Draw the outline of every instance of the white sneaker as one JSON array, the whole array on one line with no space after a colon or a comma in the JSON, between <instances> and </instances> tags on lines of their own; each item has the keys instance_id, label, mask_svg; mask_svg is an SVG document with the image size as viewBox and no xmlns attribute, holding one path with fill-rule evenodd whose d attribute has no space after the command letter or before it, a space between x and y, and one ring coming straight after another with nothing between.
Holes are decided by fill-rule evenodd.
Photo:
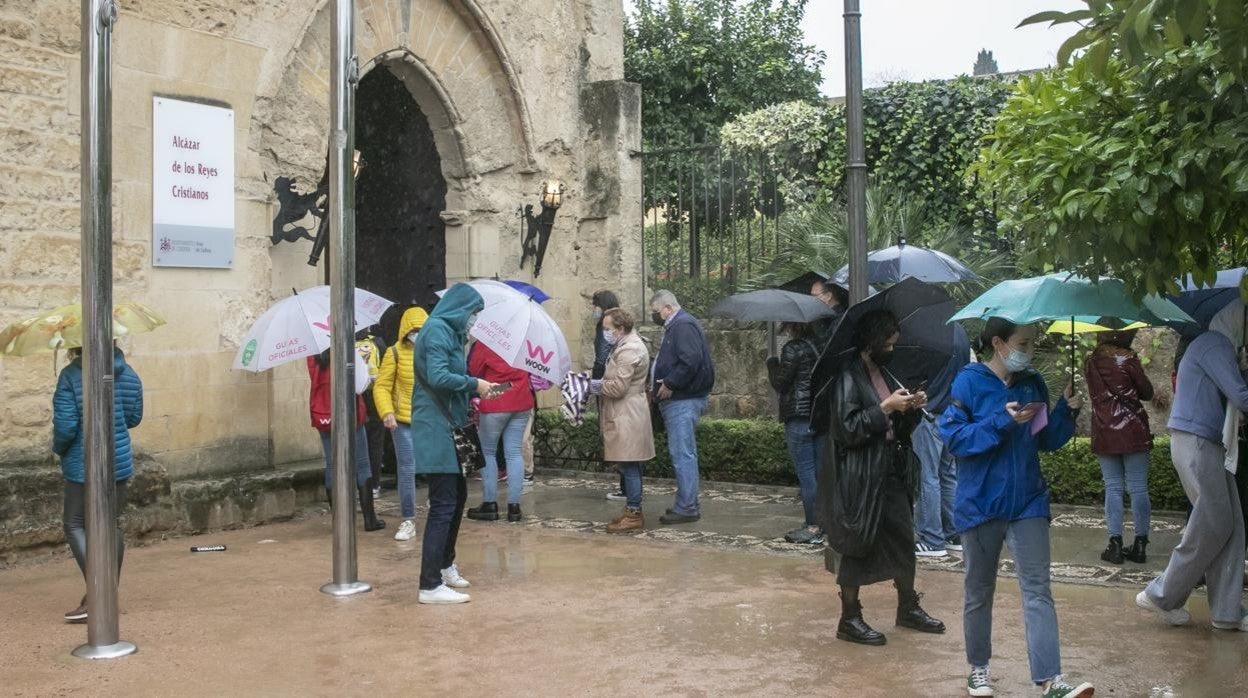
<instances>
[{"instance_id":1,"label":"white sneaker","mask_svg":"<svg viewBox=\"0 0 1248 698\"><path fill-rule=\"evenodd\" d=\"M1241 623L1212 621L1212 627L1220 630L1239 631L1248 632L1248 609L1241 609Z\"/></svg>"},{"instance_id":2,"label":"white sneaker","mask_svg":"<svg viewBox=\"0 0 1248 698\"><path fill-rule=\"evenodd\" d=\"M470 602L471 598L468 594L461 593L443 584L435 589L431 590L419 590L418 601L422 604L458 604Z\"/></svg>"},{"instance_id":3,"label":"white sneaker","mask_svg":"<svg viewBox=\"0 0 1248 698\"><path fill-rule=\"evenodd\" d=\"M916 542L915 547L915 554L920 557L937 558L946 557L949 553L943 548L934 548L921 542Z\"/></svg>"},{"instance_id":4,"label":"white sneaker","mask_svg":"<svg viewBox=\"0 0 1248 698\"><path fill-rule=\"evenodd\" d=\"M612 501L626 501L627 498L625 494L622 490L616 490L606 494L606 499Z\"/></svg>"},{"instance_id":5,"label":"white sneaker","mask_svg":"<svg viewBox=\"0 0 1248 698\"><path fill-rule=\"evenodd\" d=\"M467 588L471 586L470 582L460 575L456 565L452 564L451 566L441 571L442 579L445 585L458 589Z\"/></svg>"},{"instance_id":6,"label":"white sneaker","mask_svg":"<svg viewBox=\"0 0 1248 698\"><path fill-rule=\"evenodd\" d=\"M394 537L395 541L408 541L415 537L415 529L413 521L409 519L403 521L399 527Z\"/></svg>"},{"instance_id":7,"label":"white sneaker","mask_svg":"<svg viewBox=\"0 0 1248 698\"><path fill-rule=\"evenodd\" d=\"M1136 604L1141 608L1157 613L1169 624L1173 626L1179 626L1187 624L1191 619L1190 613L1183 608L1179 608L1168 611L1162 609L1149 598L1144 590L1136 595Z\"/></svg>"}]
</instances>

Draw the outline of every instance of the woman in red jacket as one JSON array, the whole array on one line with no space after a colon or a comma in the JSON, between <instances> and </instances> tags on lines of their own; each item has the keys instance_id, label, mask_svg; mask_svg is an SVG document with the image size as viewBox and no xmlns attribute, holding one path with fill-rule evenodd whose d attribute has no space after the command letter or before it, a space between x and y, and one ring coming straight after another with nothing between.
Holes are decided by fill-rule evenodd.
<instances>
[{"instance_id":1,"label":"woman in red jacket","mask_svg":"<svg viewBox=\"0 0 1248 698\"><path fill-rule=\"evenodd\" d=\"M1148 415L1143 403L1154 398L1154 388L1145 374L1139 357L1131 348L1136 332L1120 330L1101 334L1098 345L1086 362L1084 368L1092 409L1092 450L1099 460L1105 485L1105 512L1110 542L1100 558L1114 564L1122 564L1125 559L1145 563L1151 512L1148 484L1148 470L1153 441ZM1123 549L1124 479L1130 497L1135 537L1131 548ZM1108 320L1110 326L1122 324Z\"/></svg>"},{"instance_id":2,"label":"woman in red jacket","mask_svg":"<svg viewBox=\"0 0 1248 698\"><path fill-rule=\"evenodd\" d=\"M307 358L307 367L311 379L309 399L310 414L312 426L318 431L321 441L325 463L324 480L327 497L332 507L333 471L331 440L331 422L332 410L329 350ZM364 426L367 414L361 394L366 390L371 380L366 366L357 352L352 352L355 356L356 397L356 483L366 532L384 529L386 523L375 515L373 491L370 484L371 472L367 435Z\"/></svg>"},{"instance_id":3,"label":"woman in red jacket","mask_svg":"<svg viewBox=\"0 0 1248 698\"><path fill-rule=\"evenodd\" d=\"M523 442L525 430L535 404L527 372L510 366L499 356L481 343L477 343L470 352L468 362L468 374L494 384L507 384L511 387L494 399L482 400L479 407L480 416L478 430L485 462L483 477L483 502L480 507L468 509L467 517L475 520L494 521L499 520L497 452L501 436L507 468L508 502L507 521L519 522L522 517L520 505L524 474Z\"/></svg>"}]
</instances>

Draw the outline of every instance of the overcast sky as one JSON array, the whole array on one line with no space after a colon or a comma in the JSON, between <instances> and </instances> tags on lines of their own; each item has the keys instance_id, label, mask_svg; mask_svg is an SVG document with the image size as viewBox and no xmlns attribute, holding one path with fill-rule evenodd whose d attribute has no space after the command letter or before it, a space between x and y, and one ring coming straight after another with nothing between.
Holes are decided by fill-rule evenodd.
<instances>
[{"instance_id":1,"label":"overcast sky","mask_svg":"<svg viewBox=\"0 0 1248 698\"><path fill-rule=\"evenodd\" d=\"M1060 44L1074 32L1069 24L1051 30L1046 25L1014 29L1023 18L1044 10L1071 10L1087 6L1079 0L862 0L863 76L867 87L882 85L894 80L916 80L954 77L971 71L980 49L992 50L1001 72L1052 66ZM805 25L806 40L828 54L824 69L823 93L827 96L844 95L843 0L809 0ZM632 0L623 0L627 12L632 12Z\"/></svg>"},{"instance_id":2,"label":"overcast sky","mask_svg":"<svg viewBox=\"0 0 1248 698\"><path fill-rule=\"evenodd\" d=\"M883 85L890 81L947 78L971 72L979 49L991 50L1002 72L1052 66L1061 43L1074 32L1069 24L1052 29L1045 25L1015 29L1021 19L1044 10L1071 10L1087 6L1079 0L862 0L863 76L867 87ZM805 24L806 39L825 52L823 93L828 96L843 96L845 86L843 4L842 0L809 0Z\"/></svg>"}]
</instances>

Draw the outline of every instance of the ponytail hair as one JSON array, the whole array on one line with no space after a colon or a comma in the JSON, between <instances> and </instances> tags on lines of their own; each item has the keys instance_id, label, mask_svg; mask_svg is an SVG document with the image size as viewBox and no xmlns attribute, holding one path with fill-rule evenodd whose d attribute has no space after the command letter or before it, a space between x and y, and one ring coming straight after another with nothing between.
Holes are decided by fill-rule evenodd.
<instances>
[{"instance_id":1,"label":"ponytail hair","mask_svg":"<svg viewBox=\"0 0 1248 698\"><path fill-rule=\"evenodd\" d=\"M999 338L1005 343L1015 334L1019 326L1011 321L998 317L991 317L987 322L974 347L976 353L983 355L993 349L993 339Z\"/></svg>"}]
</instances>

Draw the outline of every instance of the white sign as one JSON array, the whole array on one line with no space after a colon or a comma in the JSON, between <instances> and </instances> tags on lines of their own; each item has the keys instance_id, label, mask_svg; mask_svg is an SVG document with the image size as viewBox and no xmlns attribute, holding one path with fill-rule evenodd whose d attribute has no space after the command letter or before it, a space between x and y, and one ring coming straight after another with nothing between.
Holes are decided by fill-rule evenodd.
<instances>
[{"instance_id":1,"label":"white sign","mask_svg":"<svg viewBox=\"0 0 1248 698\"><path fill-rule=\"evenodd\" d=\"M161 97L153 97L153 266L231 268L234 256L234 110Z\"/></svg>"}]
</instances>

